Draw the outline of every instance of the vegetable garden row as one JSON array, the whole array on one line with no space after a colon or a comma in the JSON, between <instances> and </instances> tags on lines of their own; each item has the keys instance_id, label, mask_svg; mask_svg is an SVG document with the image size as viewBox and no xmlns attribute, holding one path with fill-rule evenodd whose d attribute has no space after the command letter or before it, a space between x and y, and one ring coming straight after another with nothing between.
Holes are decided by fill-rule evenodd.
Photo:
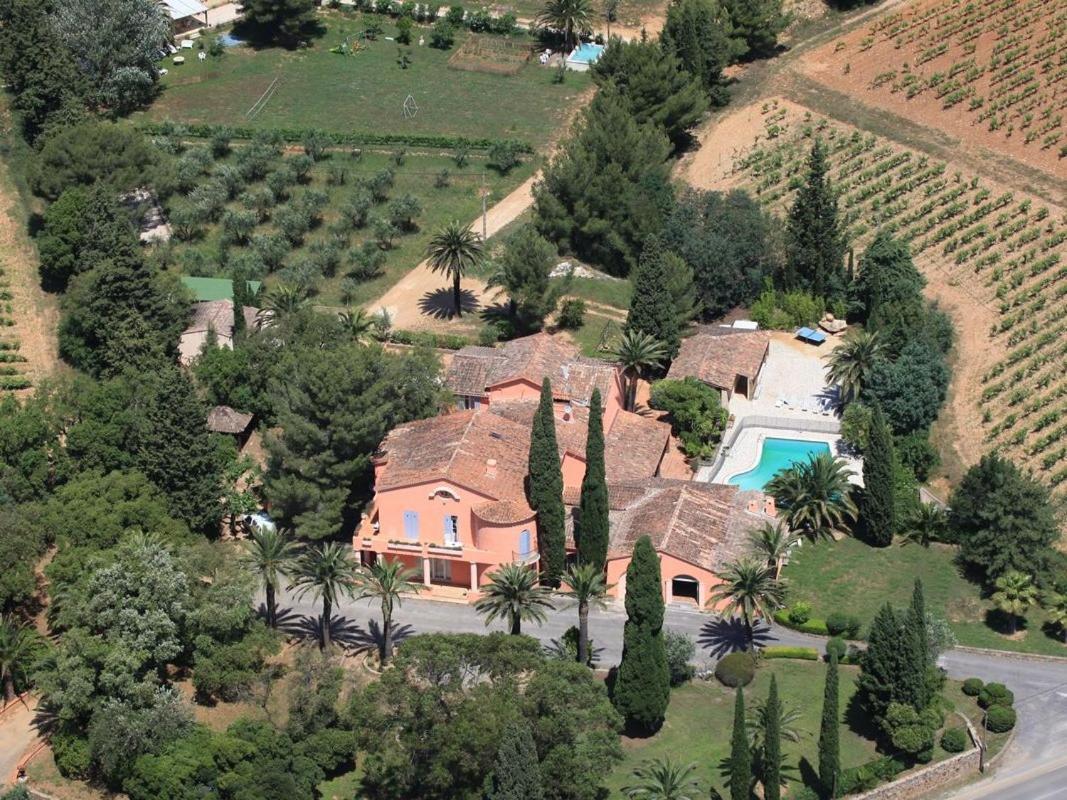
<instances>
[{"instance_id":1,"label":"vegetable garden row","mask_svg":"<svg viewBox=\"0 0 1067 800\"><path fill-rule=\"evenodd\" d=\"M812 140L818 135L826 143L841 216L850 244L859 251L878 229L887 229L908 240L924 271L938 270L991 311L996 320L988 334L1006 355L985 374L979 403L989 445L1011 452L1061 493L1067 490L1067 214L1021 195L987 186L981 179L954 171L946 164L856 130L781 107L773 101L763 107L764 133L757 144L735 160L734 170L766 206L783 210L803 181Z\"/></svg>"},{"instance_id":2,"label":"vegetable garden row","mask_svg":"<svg viewBox=\"0 0 1067 800\"><path fill-rule=\"evenodd\" d=\"M13 297L4 268L0 265L0 391L11 391L25 389L31 387L31 382L25 373L26 358L20 353L20 345L15 328L15 322L13 316Z\"/></svg>"}]
</instances>

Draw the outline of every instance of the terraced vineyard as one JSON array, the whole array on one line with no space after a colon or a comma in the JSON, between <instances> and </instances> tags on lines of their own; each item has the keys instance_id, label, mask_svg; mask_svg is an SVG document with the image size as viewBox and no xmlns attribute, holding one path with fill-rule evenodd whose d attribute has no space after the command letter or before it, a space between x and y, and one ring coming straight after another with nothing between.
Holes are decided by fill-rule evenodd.
<instances>
[{"instance_id":1,"label":"terraced vineyard","mask_svg":"<svg viewBox=\"0 0 1067 800\"><path fill-rule=\"evenodd\" d=\"M793 106L771 101L763 107L764 133L756 145L734 158L735 181L750 188L766 206L784 210L805 177L807 155L814 137L821 137L828 146L832 181L839 194L839 206L851 243L860 250L877 229L887 229L909 240L920 268L967 293L989 321L987 352L994 354L980 379L981 390L967 401L979 404L986 448L1009 452L1061 494L1067 493L1067 262L1067 216L1064 211L953 170L948 164L850 128L818 118Z\"/></svg>"},{"instance_id":2,"label":"terraced vineyard","mask_svg":"<svg viewBox=\"0 0 1067 800\"><path fill-rule=\"evenodd\" d=\"M13 304L14 298L4 269L0 266L0 391L22 390L30 387L32 382L25 373L27 359L20 353L20 343L16 334Z\"/></svg>"},{"instance_id":3,"label":"terraced vineyard","mask_svg":"<svg viewBox=\"0 0 1067 800\"><path fill-rule=\"evenodd\" d=\"M1050 167L1067 156L1064 110L1067 105L1067 0L937 0L913 3L847 35L823 50L816 72L825 71L819 78L859 97L906 115L920 114L923 122L952 132L967 141L980 142L1035 164Z\"/></svg>"}]
</instances>

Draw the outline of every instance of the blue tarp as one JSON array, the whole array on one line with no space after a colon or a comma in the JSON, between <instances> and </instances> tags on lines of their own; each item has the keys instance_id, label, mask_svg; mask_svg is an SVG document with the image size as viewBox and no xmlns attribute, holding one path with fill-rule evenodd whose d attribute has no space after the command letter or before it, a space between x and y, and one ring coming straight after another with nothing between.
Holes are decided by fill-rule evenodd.
<instances>
[{"instance_id":1,"label":"blue tarp","mask_svg":"<svg viewBox=\"0 0 1067 800\"><path fill-rule=\"evenodd\" d=\"M820 331L806 327L802 327L796 331L795 336L803 341L818 345L826 341L827 336Z\"/></svg>"}]
</instances>

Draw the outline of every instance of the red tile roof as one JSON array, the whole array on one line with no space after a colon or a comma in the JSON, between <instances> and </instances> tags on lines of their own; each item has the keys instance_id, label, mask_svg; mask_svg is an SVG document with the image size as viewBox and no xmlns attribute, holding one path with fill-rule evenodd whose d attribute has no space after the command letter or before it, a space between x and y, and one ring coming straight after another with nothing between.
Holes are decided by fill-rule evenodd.
<instances>
[{"instance_id":1,"label":"red tile roof","mask_svg":"<svg viewBox=\"0 0 1067 800\"><path fill-rule=\"evenodd\" d=\"M552 383L554 396L559 399L568 399L583 403L588 402L594 388L599 388L602 395L607 395L617 378L617 367L601 360L582 356L574 345L544 332L508 341L500 347L467 346L454 354L445 378L446 385L456 394L471 396L485 396L490 388L517 380L524 380L538 386L547 376Z\"/></svg>"},{"instance_id":2,"label":"red tile roof","mask_svg":"<svg viewBox=\"0 0 1067 800\"><path fill-rule=\"evenodd\" d=\"M737 375L745 376L751 384L757 376L769 349L770 335L764 331L753 331L714 326L704 326L694 335L683 340L678 355L673 362L667 377L671 379L694 377L714 387L733 391Z\"/></svg>"}]
</instances>

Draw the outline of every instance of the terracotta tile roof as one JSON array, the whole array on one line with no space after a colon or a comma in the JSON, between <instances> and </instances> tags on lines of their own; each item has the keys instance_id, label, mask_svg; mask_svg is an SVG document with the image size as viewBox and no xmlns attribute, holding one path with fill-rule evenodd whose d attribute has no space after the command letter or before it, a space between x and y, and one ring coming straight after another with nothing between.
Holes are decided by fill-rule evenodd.
<instances>
[{"instance_id":1,"label":"terracotta tile roof","mask_svg":"<svg viewBox=\"0 0 1067 800\"><path fill-rule=\"evenodd\" d=\"M752 492L740 492L737 487L699 482L656 479L629 488L633 493L630 504L624 509L611 511L611 537L608 557L624 557L630 555L638 538L649 535L656 550L708 570L713 570L745 553L749 533L764 517L746 510Z\"/></svg>"},{"instance_id":2,"label":"terracotta tile roof","mask_svg":"<svg viewBox=\"0 0 1067 800\"><path fill-rule=\"evenodd\" d=\"M500 524L515 524L529 520L534 517L534 512L526 502L505 501L490 501L474 507L472 511L478 518L486 522Z\"/></svg>"},{"instance_id":3,"label":"terracotta tile roof","mask_svg":"<svg viewBox=\"0 0 1067 800\"><path fill-rule=\"evenodd\" d=\"M219 300L194 303L192 309L192 318L184 333L189 334L213 329L221 336L232 337L234 325L233 303L230 299ZM258 309L246 305L243 309L247 329L254 330L258 325Z\"/></svg>"},{"instance_id":4,"label":"terracotta tile roof","mask_svg":"<svg viewBox=\"0 0 1067 800\"><path fill-rule=\"evenodd\" d=\"M489 388L522 379L539 386L546 376L552 381L554 397L587 404L594 388L599 388L603 396L607 394L616 380L617 367L598 359L581 356L577 348L569 343L545 333L541 333L509 341L498 348L473 346L464 347L455 354L445 378L446 385L457 395L484 396Z\"/></svg>"},{"instance_id":5,"label":"terracotta tile roof","mask_svg":"<svg viewBox=\"0 0 1067 800\"><path fill-rule=\"evenodd\" d=\"M240 434L247 430L253 419L253 415L236 411L228 406L216 406L209 411L206 424L208 429L216 433L235 434Z\"/></svg>"},{"instance_id":6,"label":"terracotta tile roof","mask_svg":"<svg viewBox=\"0 0 1067 800\"><path fill-rule=\"evenodd\" d=\"M605 437L605 458L608 481L617 483L655 477L670 435L670 425L629 412L619 411ZM588 408L575 405L571 409L569 422L556 416L556 435L561 457L567 452L584 460L588 427ZM533 400L497 401L491 405L492 412L530 428L538 403Z\"/></svg>"},{"instance_id":7,"label":"terracotta tile roof","mask_svg":"<svg viewBox=\"0 0 1067 800\"><path fill-rule=\"evenodd\" d=\"M733 390L737 374L744 376L752 383L758 373L769 347L770 335L764 331L752 331L714 326L704 326L694 335L683 340L679 353L673 362L667 377L673 379L680 379L691 376L717 388Z\"/></svg>"},{"instance_id":8,"label":"terracotta tile roof","mask_svg":"<svg viewBox=\"0 0 1067 800\"><path fill-rule=\"evenodd\" d=\"M378 491L443 479L497 500L526 505L525 489L530 433L529 428L485 410L458 412L405 424L390 432L379 449L378 460L385 462L376 482Z\"/></svg>"}]
</instances>

